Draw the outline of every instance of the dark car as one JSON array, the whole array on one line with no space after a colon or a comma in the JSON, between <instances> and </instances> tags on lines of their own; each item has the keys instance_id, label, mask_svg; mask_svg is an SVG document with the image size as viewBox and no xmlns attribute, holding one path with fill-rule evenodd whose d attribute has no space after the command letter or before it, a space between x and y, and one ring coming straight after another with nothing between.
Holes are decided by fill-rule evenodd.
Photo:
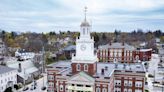
<instances>
[{"instance_id":1,"label":"dark car","mask_svg":"<svg viewBox=\"0 0 164 92\"><path fill-rule=\"evenodd\" d=\"M46 90L46 87L43 87L40 89L45 90Z\"/></svg>"},{"instance_id":2,"label":"dark car","mask_svg":"<svg viewBox=\"0 0 164 92\"><path fill-rule=\"evenodd\" d=\"M29 89L29 87L26 87L22 90L25 91Z\"/></svg>"}]
</instances>

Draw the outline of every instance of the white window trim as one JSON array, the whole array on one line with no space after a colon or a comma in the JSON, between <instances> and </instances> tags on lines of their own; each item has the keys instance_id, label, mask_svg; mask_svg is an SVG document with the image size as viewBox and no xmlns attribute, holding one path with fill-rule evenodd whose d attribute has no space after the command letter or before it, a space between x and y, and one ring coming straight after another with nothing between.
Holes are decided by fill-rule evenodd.
<instances>
[{"instance_id":1,"label":"white window trim","mask_svg":"<svg viewBox=\"0 0 164 92\"><path fill-rule=\"evenodd\" d=\"M76 70L79 71L81 71L81 65L79 64L76 65Z\"/></svg>"},{"instance_id":2,"label":"white window trim","mask_svg":"<svg viewBox=\"0 0 164 92\"><path fill-rule=\"evenodd\" d=\"M84 71L88 71L88 64L84 64Z\"/></svg>"}]
</instances>

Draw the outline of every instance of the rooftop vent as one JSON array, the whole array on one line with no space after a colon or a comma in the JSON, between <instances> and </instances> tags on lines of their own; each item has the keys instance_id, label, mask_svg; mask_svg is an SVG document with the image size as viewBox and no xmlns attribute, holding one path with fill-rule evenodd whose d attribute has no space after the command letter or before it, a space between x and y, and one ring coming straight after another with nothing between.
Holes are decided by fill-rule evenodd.
<instances>
[{"instance_id":1,"label":"rooftop vent","mask_svg":"<svg viewBox=\"0 0 164 92\"><path fill-rule=\"evenodd\" d=\"M140 65L136 65L136 68L140 68L141 66Z\"/></svg>"},{"instance_id":2,"label":"rooftop vent","mask_svg":"<svg viewBox=\"0 0 164 92\"><path fill-rule=\"evenodd\" d=\"M115 68L119 67L118 66L118 64L115 64Z\"/></svg>"},{"instance_id":3,"label":"rooftop vent","mask_svg":"<svg viewBox=\"0 0 164 92\"><path fill-rule=\"evenodd\" d=\"M124 63L123 68L126 69L126 64L125 65Z\"/></svg>"},{"instance_id":4,"label":"rooftop vent","mask_svg":"<svg viewBox=\"0 0 164 92\"><path fill-rule=\"evenodd\" d=\"M102 75L104 75L104 69L102 69L101 72Z\"/></svg>"},{"instance_id":5,"label":"rooftop vent","mask_svg":"<svg viewBox=\"0 0 164 92\"><path fill-rule=\"evenodd\" d=\"M107 71L108 70L108 66L105 66L105 70Z\"/></svg>"}]
</instances>

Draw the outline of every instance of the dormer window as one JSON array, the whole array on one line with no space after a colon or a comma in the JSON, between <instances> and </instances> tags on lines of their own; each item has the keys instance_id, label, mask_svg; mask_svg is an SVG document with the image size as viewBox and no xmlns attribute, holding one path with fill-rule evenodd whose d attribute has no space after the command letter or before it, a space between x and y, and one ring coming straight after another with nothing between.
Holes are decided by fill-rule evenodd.
<instances>
[{"instance_id":1,"label":"dormer window","mask_svg":"<svg viewBox=\"0 0 164 92\"><path fill-rule=\"evenodd\" d=\"M80 71L81 70L81 66L82 65L78 64L76 66L77 71Z\"/></svg>"},{"instance_id":2,"label":"dormer window","mask_svg":"<svg viewBox=\"0 0 164 92\"><path fill-rule=\"evenodd\" d=\"M86 64L84 64L84 71L88 71L88 65Z\"/></svg>"}]
</instances>

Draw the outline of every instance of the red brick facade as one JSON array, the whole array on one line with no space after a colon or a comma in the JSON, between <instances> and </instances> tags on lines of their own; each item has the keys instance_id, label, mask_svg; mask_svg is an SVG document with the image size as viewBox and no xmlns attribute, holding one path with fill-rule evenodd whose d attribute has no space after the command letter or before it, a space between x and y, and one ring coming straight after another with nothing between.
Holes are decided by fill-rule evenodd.
<instances>
[{"instance_id":1,"label":"red brick facade","mask_svg":"<svg viewBox=\"0 0 164 92\"><path fill-rule=\"evenodd\" d=\"M89 75L94 75L96 72L97 66L96 68L96 63L92 64L86 63L87 64L83 63L73 63L71 64L72 68L72 73L74 74L79 73L77 72L83 71L87 72ZM84 66L87 65L88 67L87 71L84 70ZM77 69L77 65L80 65L80 71Z\"/></svg>"},{"instance_id":2,"label":"red brick facade","mask_svg":"<svg viewBox=\"0 0 164 92\"><path fill-rule=\"evenodd\" d=\"M110 48L107 50L98 50L97 56L99 59L99 61L108 62L113 62L115 58L116 60L117 58L118 62L125 63L135 63L136 58L138 57L138 60L145 61L150 61L151 59L152 50L151 49L147 51L137 50L131 51L127 51L126 49L126 51L122 48L116 48L118 49L114 48ZM122 52L117 52L117 50L119 50ZM112 51L115 50L116 50L116 52ZM121 54L121 56L118 55ZM111 54L112 52L112 56Z\"/></svg>"}]
</instances>

